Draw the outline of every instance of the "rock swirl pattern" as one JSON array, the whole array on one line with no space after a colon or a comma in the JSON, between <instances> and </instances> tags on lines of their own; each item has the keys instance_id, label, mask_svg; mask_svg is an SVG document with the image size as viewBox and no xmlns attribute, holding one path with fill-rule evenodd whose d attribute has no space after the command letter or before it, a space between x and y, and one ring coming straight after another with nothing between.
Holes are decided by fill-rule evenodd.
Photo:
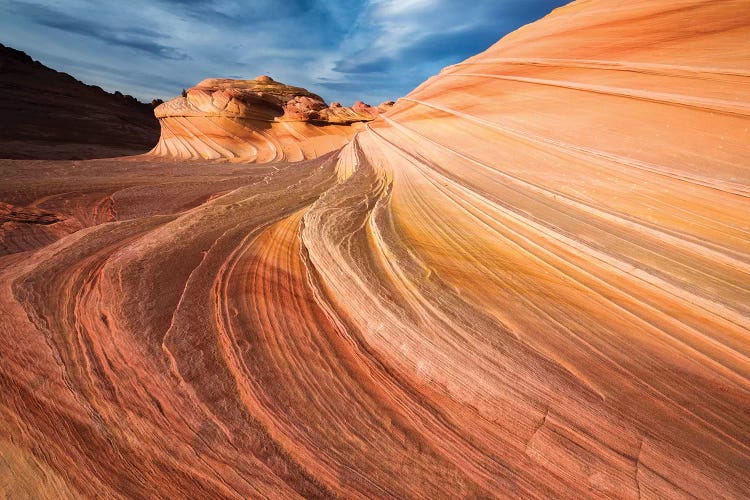
<instances>
[{"instance_id":1,"label":"rock swirl pattern","mask_svg":"<svg viewBox=\"0 0 750 500\"><path fill-rule=\"evenodd\" d=\"M363 122L371 121L392 106L393 102L386 102L375 108L359 101L352 107L345 107L338 103L327 105L321 97L302 88L285 85L266 76L259 76L252 80L220 79L206 79L182 95L158 106L154 111L162 129L159 141L149 155L174 159L226 159L232 161L264 163L310 159L341 148L362 128Z\"/></svg>"},{"instance_id":2,"label":"rock swirl pattern","mask_svg":"<svg viewBox=\"0 0 750 500\"><path fill-rule=\"evenodd\" d=\"M94 497L150 498L335 497L419 498L492 497L747 498L750 493L750 176L750 10L746 1L654 1L580 0L510 35L482 54L451 67L419 87L340 149L303 162L254 164L169 161L146 157L78 162L2 162L0 266L0 489L37 498Z\"/></svg>"}]
</instances>

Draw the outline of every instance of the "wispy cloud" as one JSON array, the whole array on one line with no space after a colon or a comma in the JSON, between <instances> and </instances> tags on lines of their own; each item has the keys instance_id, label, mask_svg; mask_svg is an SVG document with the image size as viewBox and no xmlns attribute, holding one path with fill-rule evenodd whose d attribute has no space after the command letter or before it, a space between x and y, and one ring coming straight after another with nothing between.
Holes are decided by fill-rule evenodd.
<instances>
[{"instance_id":1,"label":"wispy cloud","mask_svg":"<svg viewBox=\"0 0 750 500\"><path fill-rule=\"evenodd\" d=\"M92 18L78 17L45 5L16 1L12 1L11 5L23 12L26 19L41 26L60 30L92 38L107 44L126 47L166 59L181 60L188 59L188 55L176 48L165 45L160 42L165 39L164 35L156 31L136 26L119 26Z\"/></svg>"},{"instance_id":2,"label":"wispy cloud","mask_svg":"<svg viewBox=\"0 0 750 500\"><path fill-rule=\"evenodd\" d=\"M0 3L0 41L25 51L54 68L69 72L81 80L112 90L117 89L145 99L169 97L205 78L220 76L253 77L264 72L291 84L303 86L331 100L350 102L360 98L373 103L403 95L443 67L483 50L505 34L563 4L566 0L475 0L471 3L446 0L131 0L127 2L102 2L91 0L8 0Z\"/></svg>"}]
</instances>

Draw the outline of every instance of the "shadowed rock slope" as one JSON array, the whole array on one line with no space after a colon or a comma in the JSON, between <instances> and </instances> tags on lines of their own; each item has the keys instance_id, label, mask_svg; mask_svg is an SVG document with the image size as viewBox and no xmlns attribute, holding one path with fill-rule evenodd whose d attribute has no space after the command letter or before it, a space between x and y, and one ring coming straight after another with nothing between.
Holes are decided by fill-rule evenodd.
<instances>
[{"instance_id":1,"label":"shadowed rock slope","mask_svg":"<svg viewBox=\"0 0 750 500\"><path fill-rule=\"evenodd\" d=\"M337 103L328 106L322 98L301 88L279 83L267 76L260 76L252 80L207 79L187 91L185 96L176 98L157 107L155 113L161 124L161 137L151 155L183 159L234 159L246 162L297 161L314 158L342 147L359 131L363 130L362 123L372 120L390 107L393 103L384 103L377 107L369 106L359 101L352 107L344 107Z\"/></svg>"},{"instance_id":2,"label":"shadowed rock slope","mask_svg":"<svg viewBox=\"0 0 750 500\"><path fill-rule=\"evenodd\" d=\"M0 483L7 492L54 498L83 496L235 498L264 497L445 498L468 497L563 498L748 498L750 492L750 243L749 208L750 12L745 1L586 0L570 4L423 84L339 151L300 163L239 164L132 159L73 162L0 162L0 200L4 202L0 267L0 450Z\"/></svg>"},{"instance_id":3,"label":"shadowed rock slope","mask_svg":"<svg viewBox=\"0 0 750 500\"><path fill-rule=\"evenodd\" d=\"M153 118L151 105L138 102L135 98L119 93L111 94L98 87L86 85L67 74L50 69L22 52L0 44L0 158L55 159L81 159L138 154L148 151L158 140L158 122Z\"/></svg>"}]
</instances>

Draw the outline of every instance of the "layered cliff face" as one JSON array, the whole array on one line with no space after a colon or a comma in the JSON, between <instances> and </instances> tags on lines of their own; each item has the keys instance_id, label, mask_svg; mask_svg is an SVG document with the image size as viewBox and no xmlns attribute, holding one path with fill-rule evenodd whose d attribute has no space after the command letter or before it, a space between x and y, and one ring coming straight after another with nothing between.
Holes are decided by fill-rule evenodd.
<instances>
[{"instance_id":1,"label":"layered cliff face","mask_svg":"<svg viewBox=\"0 0 750 500\"><path fill-rule=\"evenodd\" d=\"M178 97L157 107L155 113L161 124L161 138L151 154L158 156L183 159L236 159L246 162L297 161L316 157L342 147L362 128L362 122L370 121L391 106L385 103L379 107L368 106L361 102L350 108L335 103L329 107L322 98L303 89L276 82L268 76L259 76L253 80L207 79L187 91L185 97Z\"/></svg>"},{"instance_id":2,"label":"layered cliff face","mask_svg":"<svg viewBox=\"0 0 750 500\"><path fill-rule=\"evenodd\" d=\"M135 98L117 92L111 94L98 87L87 85L66 74L47 67L22 52L0 44L0 158L33 159L86 159L139 154L151 150L159 137L159 126L150 105L138 102Z\"/></svg>"},{"instance_id":3,"label":"layered cliff face","mask_svg":"<svg viewBox=\"0 0 750 500\"><path fill-rule=\"evenodd\" d=\"M253 165L137 159L45 164L0 163L3 228L0 264L0 313L6 334L0 337L0 447L0 485L43 496L296 497L747 498L750 494L750 245L749 208L750 12L745 1L588 0L572 3L425 83L364 129L345 148L305 162ZM261 107L218 97L210 90L212 105L244 115ZM264 111L275 127L286 112L271 104Z\"/></svg>"}]
</instances>

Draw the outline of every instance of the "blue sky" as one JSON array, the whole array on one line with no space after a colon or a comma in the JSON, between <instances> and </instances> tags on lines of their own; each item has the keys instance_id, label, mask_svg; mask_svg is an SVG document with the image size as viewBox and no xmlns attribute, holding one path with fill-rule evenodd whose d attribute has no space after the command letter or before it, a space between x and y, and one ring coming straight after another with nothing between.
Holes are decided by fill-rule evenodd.
<instances>
[{"instance_id":1,"label":"blue sky","mask_svg":"<svg viewBox=\"0 0 750 500\"><path fill-rule=\"evenodd\" d=\"M535 20L567 2L563 0L126 0L0 0L0 43L20 49L49 66L68 73L89 84L97 84L110 91L119 90L145 100L174 97L183 89L209 77L250 78L266 73L279 81L304 87L323 96L328 101L337 100L349 105L359 98L371 104L401 97L443 67L482 51L513 30Z\"/></svg>"}]
</instances>

